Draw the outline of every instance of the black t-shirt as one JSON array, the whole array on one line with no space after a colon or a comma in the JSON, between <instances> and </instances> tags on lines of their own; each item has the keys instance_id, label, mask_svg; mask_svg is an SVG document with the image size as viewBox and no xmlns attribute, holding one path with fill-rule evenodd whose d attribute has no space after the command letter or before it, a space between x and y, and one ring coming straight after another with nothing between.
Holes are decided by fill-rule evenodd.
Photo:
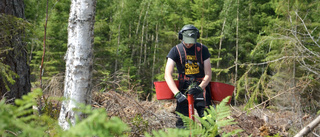
<instances>
[{"instance_id":1,"label":"black t-shirt","mask_svg":"<svg viewBox=\"0 0 320 137\"><path fill-rule=\"evenodd\" d=\"M196 45L195 45L190 48L186 48L185 45L183 45L186 51L187 56L185 66L185 75L189 75L196 74L198 78L199 76L204 78L204 72L203 68L199 67L200 66L200 62L197 62L195 52ZM180 57L178 49L177 49L175 45L170 51L167 56L167 58L170 58L175 61L179 74L180 74L184 71L182 70L183 68L180 59ZM204 45L202 45L202 57L203 61L209 58L210 58L211 54L209 53L208 48Z\"/></svg>"}]
</instances>

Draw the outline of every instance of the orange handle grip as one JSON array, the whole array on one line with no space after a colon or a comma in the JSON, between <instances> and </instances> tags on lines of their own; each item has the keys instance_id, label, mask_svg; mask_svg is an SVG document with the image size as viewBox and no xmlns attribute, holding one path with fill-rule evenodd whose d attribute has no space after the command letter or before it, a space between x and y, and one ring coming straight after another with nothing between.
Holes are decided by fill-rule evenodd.
<instances>
[{"instance_id":1,"label":"orange handle grip","mask_svg":"<svg viewBox=\"0 0 320 137\"><path fill-rule=\"evenodd\" d=\"M194 121L195 120L194 115L194 99L192 94L187 94L188 106L189 114L189 118L193 120Z\"/></svg>"}]
</instances>

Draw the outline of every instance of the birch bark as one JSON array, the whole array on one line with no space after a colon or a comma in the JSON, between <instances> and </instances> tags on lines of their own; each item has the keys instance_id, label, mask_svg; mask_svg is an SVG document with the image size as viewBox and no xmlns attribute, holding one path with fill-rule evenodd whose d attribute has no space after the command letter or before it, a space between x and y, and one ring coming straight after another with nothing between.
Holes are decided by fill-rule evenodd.
<instances>
[{"instance_id":1,"label":"birch bark","mask_svg":"<svg viewBox=\"0 0 320 137\"><path fill-rule=\"evenodd\" d=\"M70 121L72 126L76 123L75 118L76 114L80 118L82 117L81 113L73 111L73 109L78 107L80 103L81 104L91 104L91 81L93 62L93 49L92 51L94 37L93 32L95 16L96 0L71 0L71 5L70 10L68 30L68 47L67 52L65 57L66 61L65 83L64 88L64 97L65 99L62 104L59 119L59 124L62 128L66 130L70 128L69 121Z\"/></svg>"}]
</instances>

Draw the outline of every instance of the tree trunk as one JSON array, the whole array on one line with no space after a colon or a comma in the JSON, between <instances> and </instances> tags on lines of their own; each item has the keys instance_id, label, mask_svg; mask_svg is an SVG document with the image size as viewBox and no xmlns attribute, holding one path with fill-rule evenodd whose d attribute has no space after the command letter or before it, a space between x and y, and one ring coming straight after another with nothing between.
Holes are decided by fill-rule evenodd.
<instances>
[{"instance_id":1,"label":"tree trunk","mask_svg":"<svg viewBox=\"0 0 320 137\"><path fill-rule=\"evenodd\" d=\"M226 12L222 26L221 32L220 37L221 35L219 43L218 55L218 59L220 58L221 51L223 39L224 39L224 30L226 22L226 21L228 14L229 9L232 2L232 0L231 1L227 7L226 11L225 9ZM220 60L217 61L217 69L219 69L220 65ZM216 81L220 81L218 79L218 75L216 75Z\"/></svg>"},{"instance_id":2,"label":"tree trunk","mask_svg":"<svg viewBox=\"0 0 320 137\"><path fill-rule=\"evenodd\" d=\"M145 40L146 42L144 44L144 57L143 66L146 67L148 66L146 66L147 60L147 54L148 56L147 51L148 49L147 44L150 38L149 37L148 31L149 23L147 18L146 23L147 21L146 29Z\"/></svg>"},{"instance_id":3,"label":"tree trunk","mask_svg":"<svg viewBox=\"0 0 320 137\"><path fill-rule=\"evenodd\" d=\"M297 134L293 137L302 137L306 135L312 131L313 131L313 130L316 126L320 124L320 114L319 116L305 127Z\"/></svg>"},{"instance_id":4,"label":"tree trunk","mask_svg":"<svg viewBox=\"0 0 320 137\"><path fill-rule=\"evenodd\" d=\"M148 5L145 16L144 17L144 21L142 27L141 37L140 52L139 60L138 65L138 75L140 75L141 71L142 59L143 49L144 41L144 37L145 33L144 35L145 30L145 26L148 14L149 4L148 2Z\"/></svg>"},{"instance_id":5,"label":"tree trunk","mask_svg":"<svg viewBox=\"0 0 320 137\"><path fill-rule=\"evenodd\" d=\"M145 23L144 21L142 28L141 41L140 48L140 52L138 66L138 75L140 75L141 69L142 56L142 52L144 39L144 33L145 27Z\"/></svg>"},{"instance_id":6,"label":"tree trunk","mask_svg":"<svg viewBox=\"0 0 320 137\"><path fill-rule=\"evenodd\" d=\"M240 7L239 2L239 0L237 0L237 17L236 21L237 25L236 26L236 53L235 68L235 82L234 97L235 106L236 104L237 103L235 98L236 98L237 87L237 83L238 67L238 54L239 44L238 46L239 40L239 5Z\"/></svg>"},{"instance_id":7,"label":"tree trunk","mask_svg":"<svg viewBox=\"0 0 320 137\"><path fill-rule=\"evenodd\" d=\"M120 33L121 25L121 21L118 26L118 37L117 48L116 53L115 66L114 65L115 69L115 73L118 69L117 67L118 65L118 58L120 45L121 31Z\"/></svg>"},{"instance_id":8,"label":"tree trunk","mask_svg":"<svg viewBox=\"0 0 320 137\"><path fill-rule=\"evenodd\" d=\"M159 34L158 30L158 26L159 26L157 22L156 27L156 34L155 43L153 57L152 73L152 80L151 89L153 89L154 83L153 85L154 79L154 72L156 61L156 56L158 45L158 34Z\"/></svg>"},{"instance_id":9,"label":"tree trunk","mask_svg":"<svg viewBox=\"0 0 320 137\"><path fill-rule=\"evenodd\" d=\"M141 11L140 10L139 19L137 25L136 31L135 34L135 39L138 39L139 26L140 26L141 19L144 8L144 5ZM132 46L131 61L135 62L132 60L134 60L135 52L136 51L135 47L135 43L134 42Z\"/></svg>"},{"instance_id":10,"label":"tree trunk","mask_svg":"<svg viewBox=\"0 0 320 137\"><path fill-rule=\"evenodd\" d=\"M202 15L201 19L202 18L200 21L201 27L200 28L201 32L199 38L200 43L202 43L201 35L203 37L204 30L203 23L205 20L204 18L205 18L204 12L203 9L205 9L203 2L204 3L203 1L202 3L202 7L201 10L202 8L201 14L202 12L201 17ZM202 20L203 18L204 20Z\"/></svg>"},{"instance_id":11,"label":"tree trunk","mask_svg":"<svg viewBox=\"0 0 320 137\"><path fill-rule=\"evenodd\" d=\"M16 16L16 17L25 19L24 10L24 4L23 0L0 0L0 13L4 13L4 14Z\"/></svg>"},{"instance_id":12,"label":"tree trunk","mask_svg":"<svg viewBox=\"0 0 320 137\"><path fill-rule=\"evenodd\" d=\"M118 58L120 45L121 35L121 22L122 24L121 19L123 8L123 4L124 4L122 0L121 4L120 17L120 22L118 26L118 37L117 48L116 52L115 67L115 73L118 69L117 67L118 65Z\"/></svg>"},{"instance_id":13,"label":"tree trunk","mask_svg":"<svg viewBox=\"0 0 320 137\"><path fill-rule=\"evenodd\" d=\"M94 41L93 33L95 12L96 4L96 0L72 0L70 10L68 30L68 49L65 57L66 61L65 83L64 90L64 96L66 100L63 101L59 118L59 124L62 128L66 130L70 128L69 120L73 126L76 123L75 119L76 114L80 118L82 117L81 113L76 113L72 109L78 107L79 103L86 104L91 104L91 88L93 60L93 39Z\"/></svg>"},{"instance_id":14,"label":"tree trunk","mask_svg":"<svg viewBox=\"0 0 320 137\"><path fill-rule=\"evenodd\" d=\"M221 50L222 44L222 43L224 36L223 37L224 33L224 29L226 21L226 17L225 16L224 21L222 27L221 34L220 35L221 37L219 43L218 56L218 60L220 57ZM219 62L220 63L219 59L217 62L217 68L218 70L220 66ZM218 75L216 75L216 81L220 81L218 79Z\"/></svg>"},{"instance_id":15,"label":"tree trunk","mask_svg":"<svg viewBox=\"0 0 320 137\"><path fill-rule=\"evenodd\" d=\"M12 20L12 16L11 18L10 15L20 18L25 19L24 10L24 4L23 0L0 0L0 14L2 14L0 18L0 34L6 34L1 36L0 43L0 51L4 49L11 49L6 53L0 52L0 58L3 60L1 61L4 65L8 65L10 68L10 70L18 75L18 77L13 77L14 83L8 83L8 79L3 78L0 72L0 99L4 95L11 104L16 98L20 98L31 91L30 76L30 69L28 63L27 56L26 43L23 41L24 37L24 27L18 26L17 28L18 23ZM9 88L4 88L7 86Z\"/></svg>"}]
</instances>

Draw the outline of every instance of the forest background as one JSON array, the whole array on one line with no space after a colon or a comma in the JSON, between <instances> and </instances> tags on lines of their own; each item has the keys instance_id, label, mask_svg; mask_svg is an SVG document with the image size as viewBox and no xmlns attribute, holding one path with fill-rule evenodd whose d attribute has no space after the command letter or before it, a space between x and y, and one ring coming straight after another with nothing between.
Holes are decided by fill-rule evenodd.
<instances>
[{"instance_id":1,"label":"forest background","mask_svg":"<svg viewBox=\"0 0 320 137\"><path fill-rule=\"evenodd\" d=\"M237 86L232 101L232 105L245 105L247 109L261 103L266 107L287 110L315 115L320 108L319 77L320 69L319 65L320 49L319 43L320 35L319 27L320 23L320 3L316 0L213 0L97 0L96 15L94 29L94 49L93 92L123 91L136 93L139 100L154 100L155 93L153 81L164 81L164 70L167 54L172 47L179 43L178 32L186 24L194 24L200 31L200 42L207 46L211 54L211 60L213 75L213 80ZM30 67L32 88L41 87L45 93L57 96L62 96L65 65L64 57L67 49L67 32L70 4L70 0L49 0L48 19L46 45L46 52L43 64L43 72L39 73L39 68L43 54L44 25L46 20L46 0L25 0L26 34L24 38L28 55L28 63ZM42 81L38 80L42 73ZM2 77L7 73L2 71ZM3 49L0 53L6 52Z\"/></svg>"}]
</instances>

